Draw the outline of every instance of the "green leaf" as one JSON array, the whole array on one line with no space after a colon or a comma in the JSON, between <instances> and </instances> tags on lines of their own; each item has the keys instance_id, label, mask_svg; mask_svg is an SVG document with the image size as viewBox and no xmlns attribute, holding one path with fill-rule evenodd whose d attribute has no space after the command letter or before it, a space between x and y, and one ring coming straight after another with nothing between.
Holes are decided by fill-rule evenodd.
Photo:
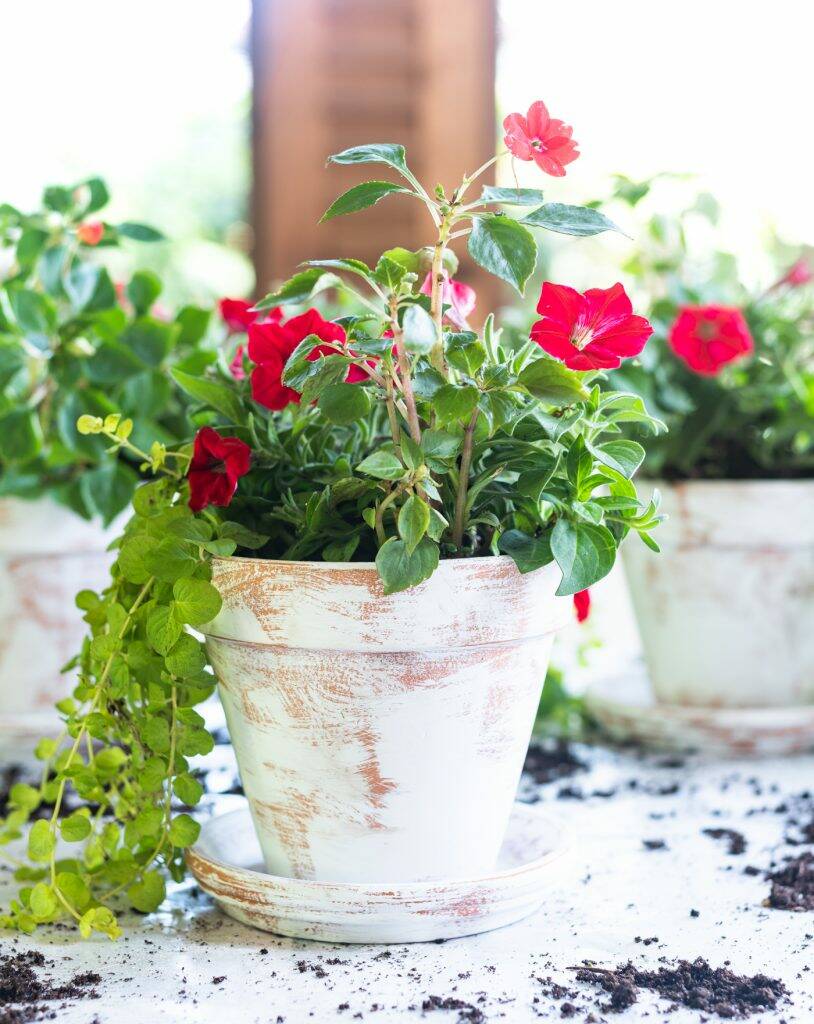
<instances>
[{"instance_id":1,"label":"green leaf","mask_svg":"<svg viewBox=\"0 0 814 1024\"><path fill-rule=\"evenodd\" d=\"M444 338L447 360L452 366L473 378L485 361L487 353L485 347L474 332L453 332L445 334Z\"/></svg>"},{"instance_id":2,"label":"green leaf","mask_svg":"<svg viewBox=\"0 0 814 1024\"><path fill-rule=\"evenodd\" d=\"M506 188L486 185L483 189L480 201L484 203L500 203L508 205L527 206L532 206L542 203L544 199L544 193L538 189L522 188Z\"/></svg>"},{"instance_id":3,"label":"green leaf","mask_svg":"<svg viewBox=\"0 0 814 1024\"><path fill-rule=\"evenodd\" d=\"M33 887L29 901L29 909L36 920L43 921L49 919L55 914L59 906L57 898L52 888L44 882L40 882Z\"/></svg>"},{"instance_id":4,"label":"green leaf","mask_svg":"<svg viewBox=\"0 0 814 1024\"><path fill-rule=\"evenodd\" d=\"M158 230L150 226L134 222L123 222L115 226L118 233L124 237L143 242L157 242L165 240L165 236Z\"/></svg>"},{"instance_id":5,"label":"green leaf","mask_svg":"<svg viewBox=\"0 0 814 1024\"><path fill-rule=\"evenodd\" d=\"M204 787L198 780L188 773L183 773L177 776L173 782L173 791L180 801L189 806L194 806L199 802L203 795L204 791Z\"/></svg>"},{"instance_id":6,"label":"green leaf","mask_svg":"<svg viewBox=\"0 0 814 1024\"><path fill-rule=\"evenodd\" d=\"M167 753L170 748L170 733L169 724L165 718L153 717L146 720L141 731L141 737L150 749L158 754Z\"/></svg>"},{"instance_id":7,"label":"green leaf","mask_svg":"<svg viewBox=\"0 0 814 1024\"><path fill-rule=\"evenodd\" d=\"M205 669L207 662L201 643L189 634L182 634L177 642L166 657L165 662L168 671L173 675L179 678L187 678L195 676Z\"/></svg>"},{"instance_id":8,"label":"green leaf","mask_svg":"<svg viewBox=\"0 0 814 1024\"><path fill-rule=\"evenodd\" d=\"M340 196L328 209L320 219L320 223L324 222L333 218L355 212L372 206L387 195L394 193L402 193L411 194L410 190L400 185L386 181L368 181L353 187Z\"/></svg>"},{"instance_id":9,"label":"green leaf","mask_svg":"<svg viewBox=\"0 0 814 1024\"><path fill-rule=\"evenodd\" d=\"M337 275L323 271L318 268L312 268L296 274L287 281L276 291L269 294L256 304L254 308L261 311L285 303L301 303L310 299L319 292L324 290L342 285L342 280Z\"/></svg>"},{"instance_id":10,"label":"green leaf","mask_svg":"<svg viewBox=\"0 0 814 1024\"><path fill-rule=\"evenodd\" d=\"M88 263L77 263L63 278L65 291L73 307L76 312L89 312L109 309L117 303L115 289L109 276L104 268Z\"/></svg>"},{"instance_id":11,"label":"green leaf","mask_svg":"<svg viewBox=\"0 0 814 1024\"><path fill-rule=\"evenodd\" d=\"M164 878L160 872L155 870L146 872L141 880L130 886L127 890L127 897L132 907L136 910L143 913L150 913L156 911L163 902L166 896L166 888Z\"/></svg>"},{"instance_id":12,"label":"green leaf","mask_svg":"<svg viewBox=\"0 0 814 1024\"><path fill-rule=\"evenodd\" d=\"M171 373L183 391L204 404L211 407L232 423L241 424L245 422L245 413L242 403L232 388L213 380L192 376L174 367Z\"/></svg>"},{"instance_id":13,"label":"green leaf","mask_svg":"<svg viewBox=\"0 0 814 1024\"><path fill-rule=\"evenodd\" d=\"M581 207L558 203L548 203L522 217L522 224L544 228L558 233L575 236L590 236L607 231L616 231L622 233L620 228L599 211L589 207Z\"/></svg>"},{"instance_id":14,"label":"green leaf","mask_svg":"<svg viewBox=\"0 0 814 1024\"><path fill-rule=\"evenodd\" d=\"M360 420L367 416L371 408L371 402L367 389L357 384L337 383L326 386L318 398L318 407L328 420L337 425L345 425Z\"/></svg>"},{"instance_id":15,"label":"green leaf","mask_svg":"<svg viewBox=\"0 0 814 1024\"><path fill-rule=\"evenodd\" d=\"M85 217L89 214L96 212L107 204L111 198L106 184L102 178L94 177L85 180L77 184L72 191L83 189L88 189L88 200L81 209L81 216Z\"/></svg>"},{"instance_id":16,"label":"green leaf","mask_svg":"<svg viewBox=\"0 0 814 1024\"><path fill-rule=\"evenodd\" d=\"M412 555L416 547L428 530L430 523L430 506L416 495L411 495L402 506L398 515L398 531L405 544L408 555Z\"/></svg>"},{"instance_id":17,"label":"green leaf","mask_svg":"<svg viewBox=\"0 0 814 1024\"><path fill-rule=\"evenodd\" d=\"M498 543L499 550L513 559L520 573L527 573L535 570L553 561L549 536L533 537L517 529L512 529L501 534Z\"/></svg>"},{"instance_id":18,"label":"green leaf","mask_svg":"<svg viewBox=\"0 0 814 1024\"><path fill-rule=\"evenodd\" d=\"M113 462L107 461L93 469L83 471L79 481L79 488L88 508L101 517L104 525L108 526L129 504L138 482L138 476L131 467L120 461Z\"/></svg>"},{"instance_id":19,"label":"green leaf","mask_svg":"<svg viewBox=\"0 0 814 1024\"><path fill-rule=\"evenodd\" d=\"M514 286L522 296L526 282L533 272L536 264L537 248L533 236L516 221L506 216L488 215L473 218L471 232L468 239L468 250L475 262L494 275Z\"/></svg>"},{"instance_id":20,"label":"green leaf","mask_svg":"<svg viewBox=\"0 0 814 1024\"><path fill-rule=\"evenodd\" d=\"M635 441L621 439L607 442L597 445L588 445L589 450L600 463L609 467L619 473L627 479L631 479L645 458L645 449Z\"/></svg>"},{"instance_id":21,"label":"green leaf","mask_svg":"<svg viewBox=\"0 0 814 1024\"><path fill-rule=\"evenodd\" d=\"M367 457L356 467L357 471L379 479L396 480L404 476L405 470L399 459L390 451L380 449Z\"/></svg>"},{"instance_id":22,"label":"green leaf","mask_svg":"<svg viewBox=\"0 0 814 1024\"><path fill-rule=\"evenodd\" d=\"M575 522L560 517L555 524L551 539L551 551L563 574L562 580L556 592L558 596L567 596L588 588L608 574L613 566L616 554L616 543L612 534L606 527L581 521Z\"/></svg>"},{"instance_id":23,"label":"green leaf","mask_svg":"<svg viewBox=\"0 0 814 1024\"><path fill-rule=\"evenodd\" d=\"M159 543L156 548L148 552L145 558L146 567L157 579L173 583L181 577L189 575L194 571L197 560L189 545L178 538L166 535Z\"/></svg>"},{"instance_id":24,"label":"green leaf","mask_svg":"<svg viewBox=\"0 0 814 1024\"><path fill-rule=\"evenodd\" d=\"M437 340L437 334L434 322L428 312L420 304L410 304L405 311L402 325L405 348L410 352L421 353L429 353Z\"/></svg>"},{"instance_id":25,"label":"green leaf","mask_svg":"<svg viewBox=\"0 0 814 1024\"><path fill-rule=\"evenodd\" d=\"M39 420L33 411L24 408L14 410L0 417L0 460L11 463L28 461L36 456L42 448L43 436Z\"/></svg>"},{"instance_id":26,"label":"green leaf","mask_svg":"<svg viewBox=\"0 0 814 1024\"><path fill-rule=\"evenodd\" d=\"M437 391L432 400L432 405L435 412L437 423L442 426L450 423L469 419L477 405L480 394L477 388L471 385L460 386L451 384L446 384Z\"/></svg>"},{"instance_id":27,"label":"green leaf","mask_svg":"<svg viewBox=\"0 0 814 1024\"><path fill-rule=\"evenodd\" d=\"M83 840L89 836L91 831L91 824L87 815L76 813L62 820L60 828L62 838L67 842L78 842Z\"/></svg>"},{"instance_id":28,"label":"green leaf","mask_svg":"<svg viewBox=\"0 0 814 1024\"><path fill-rule=\"evenodd\" d=\"M86 907L91 897L90 890L82 878L74 872L62 871L57 874L56 881L57 887L64 897L74 908L80 911Z\"/></svg>"},{"instance_id":29,"label":"green leaf","mask_svg":"<svg viewBox=\"0 0 814 1024\"><path fill-rule=\"evenodd\" d=\"M179 325L181 329L177 343L179 347L195 346L205 336L211 317L211 311L197 306L184 306L175 317L175 323Z\"/></svg>"},{"instance_id":30,"label":"green leaf","mask_svg":"<svg viewBox=\"0 0 814 1024\"><path fill-rule=\"evenodd\" d=\"M161 365L168 355L171 349L177 329L173 325L164 323L145 316L137 320L121 334L119 341L144 363L153 367L157 367Z\"/></svg>"},{"instance_id":31,"label":"green leaf","mask_svg":"<svg viewBox=\"0 0 814 1024\"><path fill-rule=\"evenodd\" d=\"M172 845L176 847L183 848L193 845L197 841L200 831L200 824L185 813L182 813L174 816L170 825L169 836Z\"/></svg>"},{"instance_id":32,"label":"green leaf","mask_svg":"<svg viewBox=\"0 0 814 1024\"><path fill-rule=\"evenodd\" d=\"M106 385L118 385L124 380L144 371L145 367L143 362L125 346L116 341L107 341L100 345L96 352L86 363L88 377L95 383Z\"/></svg>"},{"instance_id":33,"label":"green leaf","mask_svg":"<svg viewBox=\"0 0 814 1024\"><path fill-rule=\"evenodd\" d=\"M57 318L56 309L50 299L45 295L29 289L8 286L7 291L13 314L19 327L23 333L35 335L47 335L56 328Z\"/></svg>"},{"instance_id":34,"label":"green leaf","mask_svg":"<svg viewBox=\"0 0 814 1024\"><path fill-rule=\"evenodd\" d=\"M194 626L199 626L209 622L217 616L221 609L222 601L219 593L215 587L207 581L196 579L179 579L174 583L173 590L175 617L182 622Z\"/></svg>"},{"instance_id":35,"label":"green leaf","mask_svg":"<svg viewBox=\"0 0 814 1024\"><path fill-rule=\"evenodd\" d=\"M586 399L589 393L582 382L580 375L554 360L543 357L534 360L525 367L518 377L518 382L534 397L547 403L560 405Z\"/></svg>"},{"instance_id":36,"label":"green leaf","mask_svg":"<svg viewBox=\"0 0 814 1024\"><path fill-rule=\"evenodd\" d=\"M55 843L55 838L50 829L49 820L39 820L34 822L29 833L28 842L28 855L31 860L37 863L49 862Z\"/></svg>"},{"instance_id":37,"label":"green leaf","mask_svg":"<svg viewBox=\"0 0 814 1024\"><path fill-rule=\"evenodd\" d=\"M166 656L178 640L182 632L182 626L169 608L165 606L159 606L152 611L147 620L146 632L148 641L159 654Z\"/></svg>"},{"instance_id":38,"label":"green leaf","mask_svg":"<svg viewBox=\"0 0 814 1024\"><path fill-rule=\"evenodd\" d=\"M138 316L142 316L149 312L151 307L161 292L162 286L160 279L150 271L137 271L133 276L127 286L126 293Z\"/></svg>"},{"instance_id":39,"label":"green leaf","mask_svg":"<svg viewBox=\"0 0 814 1024\"><path fill-rule=\"evenodd\" d=\"M376 282L389 292L398 292L402 282L408 271L402 262L392 258L386 253L381 256L376 265L374 275Z\"/></svg>"},{"instance_id":40,"label":"green leaf","mask_svg":"<svg viewBox=\"0 0 814 1024\"><path fill-rule=\"evenodd\" d=\"M342 165L377 162L387 164L403 173L407 170L405 149L402 145L387 143L380 144L369 144L350 148L329 157L328 162Z\"/></svg>"},{"instance_id":41,"label":"green leaf","mask_svg":"<svg viewBox=\"0 0 814 1024\"><path fill-rule=\"evenodd\" d=\"M108 907L93 907L84 913L78 925L81 937L89 938L94 930L107 935L112 939L118 938L122 933L114 915Z\"/></svg>"},{"instance_id":42,"label":"green leaf","mask_svg":"<svg viewBox=\"0 0 814 1024\"><path fill-rule=\"evenodd\" d=\"M123 577L129 582L140 585L146 582L151 574L149 569L148 560L150 556L157 548L159 543L155 538L142 535L136 535L125 540L120 550L116 564Z\"/></svg>"},{"instance_id":43,"label":"green leaf","mask_svg":"<svg viewBox=\"0 0 814 1024\"><path fill-rule=\"evenodd\" d=\"M436 543L424 537L418 544L414 551L410 553L404 540L393 538L388 539L378 552L376 559L376 566L386 595L405 590L417 585L432 575L439 562L439 550Z\"/></svg>"},{"instance_id":44,"label":"green leaf","mask_svg":"<svg viewBox=\"0 0 814 1024\"><path fill-rule=\"evenodd\" d=\"M462 442L461 436L452 434L441 430L429 429L423 433L421 440L421 447L424 453L428 458L441 459L448 459L458 455Z\"/></svg>"},{"instance_id":45,"label":"green leaf","mask_svg":"<svg viewBox=\"0 0 814 1024\"><path fill-rule=\"evenodd\" d=\"M9 794L10 799L14 806L30 812L36 809L40 805L41 797L39 790L32 786L24 783L16 783L11 789Z\"/></svg>"}]
</instances>

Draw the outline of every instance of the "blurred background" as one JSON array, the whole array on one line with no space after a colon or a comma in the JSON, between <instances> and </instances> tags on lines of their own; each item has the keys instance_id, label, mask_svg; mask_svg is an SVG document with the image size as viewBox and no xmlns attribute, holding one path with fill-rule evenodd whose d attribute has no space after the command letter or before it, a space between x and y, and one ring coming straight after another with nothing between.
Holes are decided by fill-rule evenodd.
<instances>
[{"instance_id":1,"label":"blurred background","mask_svg":"<svg viewBox=\"0 0 814 1024\"><path fill-rule=\"evenodd\" d=\"M138 4L91 0L31 0L3 6L0 82L4 111L0 198L25 210L37 206L43 187L102 175L114 196L109 218L144 220L162 229L170 241L137 249L139 264L161 272L169 303L262 293L307 257L354 256L370 260L395 243L415 248L430 241L419 205L395 202L319 227L316 221L333 198L363 174L354 168L324 168L327 154L366 141L400 141L418 177L450 185L495 153L503 117L543 97L553 115L573 125L582 155L562 180L541 177L533 163L500 166L498 182L543 187L549 199L570 202L605 201L621 189L657 175L643 215L677 213L706 191L717 201L715 245L737 252L747 287L772 281L768 255L782 238L797 246L814 236L814 205L810 201L810 135L800 120L801 99L810 92L809 43L797 1L737 6L690 0L668 9L649 0L553 4L530 0L243 0L143 0ZM583 241L549 235L540 274L581 287L607 286L617 279L636 242L610 232ZM615 576L596 587L593 633L623 652L638 646L624 591ZM525 301L500 292L464 260L460 274L479 288L479 312L507 302L517 325L527 322L538 287L532 284ZM641 209L628 206L610 212L632 237L643 220Z\"/></svg>"},{"instance_id":2,"label":"blurred background","mask_svg":"<svg viewBox=\"0 0 814 1024\"><path fill-rule=\"evenodd\" d=\"M422 239L407 204L369 212L349 230L342 220L318 230L314 221L345 182L340 171L323 172L324 157L336 147L361 141L404 141L418 174L449 182L493 152L502 116L542 96L553 114L573 125L583 154L564 182L546 181L550 197L579 201L606 197L616 172L637 180L665 171L701 175L700 181L664 180L655 199L666 212L685 203L688 190L709 189L722 203L721 233L733 248L752 252L745 271L759 278L764 271L758 246L772 231L800 242L814 234L814 204L808 203L810 137L800 118L800 97L809 94L808 32L794 30L803 11L794 0L775 0L770 18L762 5L718 5L689 0L671 12L647 0L551 4L530 0L326 0L142 0L138 5L92 0L31 0L3 6L0 91L4 99L3 159L0 163L0 200L33 208L45 184L101 174L111 186L115 206L110 215L153 221L173 240L172 268L167 245L154 248L147 256L170 280L170 289L204 298L253 290L255 259L260 290L312 250L360 256L379 245L379 232L401 229L405 244ZM554 243L554 267L578 286L610 279L630 244L617 235L579 244ZM518 165L519 182L539 184L534 164Z\"/></svg>"}]
</instances>

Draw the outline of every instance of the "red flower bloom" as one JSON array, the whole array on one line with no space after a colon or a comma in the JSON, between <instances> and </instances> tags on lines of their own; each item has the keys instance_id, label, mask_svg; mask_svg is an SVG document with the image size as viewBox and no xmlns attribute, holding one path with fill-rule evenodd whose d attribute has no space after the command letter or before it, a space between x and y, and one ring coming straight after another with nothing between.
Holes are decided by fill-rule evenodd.
<instances>
[{"instance_id":1,"label":"red flower bloom","mask_svg":"<svg viewBox=\"0 0 814 1024\"><path fill-rule=\"evenodd\" d=\"M686 307L681 310L670 331L668 340L672 349L695 373L708 376L716 376L724 365L753 351L754 343L745 319L739 309L711 305L702 307Z\"/></svg>"},{"instance_id":2,"label":"red flower bloom","mask_svg":"<svg viewBox=\"0 0 814 1024\"><path fill-rule=\"evenodd\" d=\"M785 284L795 288L809 283L814 279L814 272L806 259L802 258L797 260L779 280L773 287L778 287Z\"/></svg>"},{"instance_id":3,"label":"red flower bloom","mask_svg":"<svg viewBox=\"0 0 814 1024\"><path fill-rule=\"evenodd\" d=\"M240 299L222 298L219 303L219 309L221 317L231 333L245 333L250 325L256 322L280 322L283 317L283 311L281 307L275 307L266 311L258 312L253 311L251 302Z\"/></svg>"},{"instance_id":4,"label":"red flower bloom","mask_svg":"<svg viewBox=\"0 0 814 1024\"><path fill-rule=\"evenodd\" d=\"M441 291L441 300L443 304L448 306L445 315L448 320L461 331L468 328L467 318L473 312L476 301L476 293L474 289L467 285L449 278L448 273L443 271L444 281ZM421 293L427 295L432 295L432 274L430 271L426 277L420 289Z\"/></svg>"},{"instance_id":5,"label":"red flower bloom","mask_svg":"<svg viewBox=\"0 0 814 1024\"><path fill-rule=\"evenodd\" d=\"M302 340L311 334L317 335L323 342L345 343L346 335L342 327L330 321L325 321L316 309L312 309L285 322L255 323L249 326L248 356L257 364L251 375L252 396L256 402L272 410L282 410L290 403L299 403L301 394L283 384L282 375L286 362ZM328 344L315 346L308 358L313 361L321 355L335 354L336 350ZM359 367L351 367L346 379L349 383L367 378Z\"/></svg>"},{"instance_id":6,"label":"red flower bloom","mask_svg":"<svg viewBox=\"0 0 814 1024\"><path fill-rule=\"evenodd\" d=\"M222 436L212 427L204 427L196 434L193 454L188 473L190 489L189 507L197 513L209 505L228 506L236 492L238 479L249 471L251 454L249 446L237 438Z\"/></svg>"},{"instance_id":7,"label":"red flower bloom","mask_svg":"<svg viewBox=\"0 0 814 1024\"><path fill-rule=\"evenodd\" d=\"M571 369L582 371L618 368L623 358L635 356L641 352L653 331L647 319L632 314L631 303L622 285L617 283L608 289L589 289L583 295L570 287L544 282L536 311L544 317L532 326L530 336L544 351L561 360Z\"/></svg>"},{"instance_id":8,"label":"red flower bloom","mask_svg":"<svg viewBox=\"0 0 814 1024\"><path fill-rule=\"evenodd\" d=\"M104 224L100 221L88 221L79 225L77 229L77 237L80 242L88 246L97 246L103 237L105 232Z\"/></svg>"},{"instance_id":9,"label":"red flower bloom","mask_svg":"<svg viewBox=\"0 0 814 1024\"><path fill-rule=\"evenodd\" d=\"M243 365L244 347L241 343L237 348L229 365L230 372L235 380L241 381L245 379L246 374Z\"/></svg>"},{"instance_id":10,"label":"red flower bloom","mask_svg":"<svg viewBox=\"0 0 814 1024\"><path fill-rule=\"evenodd\" d=\"M589 617L591 604L590 589L585 589L574 594L573 599L574 607L578 623L584 622Z\"/></svg>"},{"instance_id":11,"label":"red flower bloom","mask_svg":"<svg viewBox=\"0 0 814 1024\"><path fill-rule=\"evenodd\" d=\"M534 160L545 173L554 176L565 176L565 166L579 157L577 143L571 138L573 129L562 121L551 118L543 101L536 101L530 107L525 117L518 113L509 114L503 121L505 145L514 156L525 161Z\"/></svg>"}]
</instances>

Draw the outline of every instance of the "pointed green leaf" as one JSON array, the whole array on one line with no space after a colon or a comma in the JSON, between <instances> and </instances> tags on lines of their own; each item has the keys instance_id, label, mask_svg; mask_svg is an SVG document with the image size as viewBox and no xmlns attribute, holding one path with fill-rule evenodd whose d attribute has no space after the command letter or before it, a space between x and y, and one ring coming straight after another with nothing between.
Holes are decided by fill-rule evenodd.
<instances>
[{"instance_id":1,"label":"pointed green leaf","mask_svg":"<svg viewBox=\"0 0 814 1024\"><path fill-rule=\"evenodd\" d=\"M382 181L368 181L353 187L340 196L328 209L320 219L320 223L324 222L338 216L349 214L372 206L388 195L394 193L402 193L411 194L409 189L392 182Z\"/></svg>"},{"instance_id":2,"label":"pointed green leaf","mask_svg":"<svg viewBox=\"0 0 814 1024\"><path fill-rule=\"evenodd\" d=\"M506 216L489 215L473 218L471 231L468 241L468 250L473 259L486 270L515 287L522 295L527 280L533 272L536 264L537 248L533 236L516 221Z\"/></svg>"},{"instance_id":3,"label":"pointed green leaf","mask_svg":"<svg viewBox=\"0 0 814 1024\"><path fill-rule=\"evenodd\" d=\"M558 233L576 236L590 236L607 231L615 231L624 234L619 227L603 214L597 210L590 208L557 203L550 203L542 206L522 218L522 223L530 226L541 227Z\"/></svg>"}]
</instances>

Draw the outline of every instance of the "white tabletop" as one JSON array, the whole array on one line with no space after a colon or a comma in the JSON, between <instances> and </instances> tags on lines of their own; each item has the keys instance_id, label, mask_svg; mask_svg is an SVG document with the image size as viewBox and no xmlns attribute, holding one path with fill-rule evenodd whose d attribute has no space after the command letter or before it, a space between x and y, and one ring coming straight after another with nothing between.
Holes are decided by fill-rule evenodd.
<instances>
[{"instance_id":1,"label":"white tabletop","mask_svg":"<svg viewBox=\"0 0 814 1024\"><path fill-rule=\"evenodd\" d=\"M761 905L770 888L762 876L742 873L747 864L763 869L800 849L782 845L792 811L778 813L777 807L814 784L814 758L667 767L633 754L578 748L591 763L590 770L540 787L524 782L520 796L536 800L570 827L574 841L568 863L552 874L551 889L538 913L517 925L480 936L433 944L362 947L317 944L280 938L244 927L223 916L191 882L176 888L163 911L148 917L125 915L125 934L116 944L104 939L82 942L63 929L45 929L35 937L0 935L1 950L39 948L54 965L50 972L60 982L89 969L102 975L98 999L70 1003L56 1013L60 1024L182 1021L259 1024L363 1020L381 1023L422 1019L422 1003L431 996L458 998L480 1009L487 1021L561 1020L560 1001L544 995L546 977L578 991L576 1022L592 1011L597 1020L700 1021L699 1012L684 1009L668 1014L668 1004L645 992L624 1015L608 1015L595 1007L605 997L588 985L577 983L568 968L587 959L610 968L631 959L638 967L658 967L663 959L705 957L715 968L729 961L735 972L779 977L790 990L792 1003L751 1021L814 1021L814 914L770 910ZM701 833L707 827L731 827L744 833L748 844L745 854L730 856L726 843ZM430 1024L479 1018L439 1010L425 1015ZM213 802L215 812L234 808L241 797L220 795ZM577 787L588 799L557 799L563 787ZM8 874L0 874L0 898L5 904L12 889ZM214 756L227 763L221 779L228 782L229 748L218 747ZM648 851L645 839L664 839L668 848ZM809 800L802 820L814 818L814 802Z\"/></svg>"}]
</instances>

